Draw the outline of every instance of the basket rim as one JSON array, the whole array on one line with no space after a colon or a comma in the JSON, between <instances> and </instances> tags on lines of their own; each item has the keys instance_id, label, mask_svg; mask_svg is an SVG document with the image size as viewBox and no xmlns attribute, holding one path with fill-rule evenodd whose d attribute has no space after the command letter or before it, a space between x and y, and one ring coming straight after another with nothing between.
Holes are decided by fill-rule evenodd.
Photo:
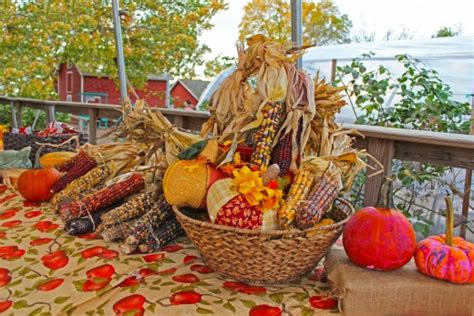
<instances>
[{"instance_id":1,"label":"basket rim","mask_svg":"<svg viewBox=\"0 0 474 316\"><path fill-rule=\"evenodd\" d=\"M329 231L334 230L344 225L351 217L355 212L354 208L347 200L338 197L336 200L341 203L345 205L349 210L349 212L345 212L347 215L347 217L341 221L333 224L309 228L304 230L293 229L285 230L268 230L264 231L256 229L257 230L245 229L238 228L222 225L216 224L195 219L188 216L182 213L179 207L173 205L172 208L177 217L192 224L207 228L223 231L232 232L241 234L252 235L277 236L299 235L303 236L311 232L318 231Z\"/></svg>"}]
</instances>

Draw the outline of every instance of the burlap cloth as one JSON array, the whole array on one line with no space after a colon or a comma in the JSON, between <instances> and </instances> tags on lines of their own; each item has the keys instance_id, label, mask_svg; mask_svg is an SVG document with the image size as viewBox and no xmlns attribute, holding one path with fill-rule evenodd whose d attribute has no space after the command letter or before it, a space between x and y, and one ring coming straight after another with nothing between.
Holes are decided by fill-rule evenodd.
<instances>
[{"instance_id":1,"label":"burlap cloth","mask_svg":"<svg viewBox=\"0 0 474 316\"><path fill-rule=\"evenodd\" d=\"M390 316L426 316L469 316L474 315L474 284L468 285L457 285L424 276L418 272L413 261L401 269L391 272L385 272L373 271L355 266L348 259L344 250L333 249L327 256L325 263L328 278L335 292L341 299L341 308L344 315L365 316L377 315Z\"/></svg>"}]
</instances>

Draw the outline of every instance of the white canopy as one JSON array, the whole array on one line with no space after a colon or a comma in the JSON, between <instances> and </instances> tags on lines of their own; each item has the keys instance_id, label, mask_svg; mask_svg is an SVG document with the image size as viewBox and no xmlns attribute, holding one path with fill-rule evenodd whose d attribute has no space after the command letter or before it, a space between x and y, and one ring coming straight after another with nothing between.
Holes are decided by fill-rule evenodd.
<instances>
[{"instance_id":1,"label":"white canopy","mask_svg":"<svg viewBox=\"0 0 474 316\"><path fill-rule=\"evenodd\" d=\"M397 76L403 72L403 66L394 59L394 55L405 54L422 61L425 67L434 69L439 72L441 79L450 86L458 101L471 101L470 96L474 94L474 36L460 36L456 37L419 40L389 41L347 44L318 47L309 49L303 58L303 67L313 76L319 69L320 75L326 77L329 81L332 60L336 58L338 66L346 64L365 53L374 52L375 56L364 62L369 70L381 64L390 69L393 74ZM214 92L222 82L236 67L232 67L219 74L208 86L202 95L199 104L200 105L211 97ZM352 110L346 107L341 114L341 118L345 121L353 118Z\"/></svg>"}]
</instances>

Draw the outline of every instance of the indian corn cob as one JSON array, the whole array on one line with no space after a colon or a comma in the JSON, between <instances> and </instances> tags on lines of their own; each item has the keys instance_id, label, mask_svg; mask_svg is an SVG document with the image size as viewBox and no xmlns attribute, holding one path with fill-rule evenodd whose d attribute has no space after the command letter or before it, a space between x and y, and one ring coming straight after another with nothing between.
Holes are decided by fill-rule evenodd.
<instances>
[{"instance_id":1,"label":"indian corn cob","mask_svg":"<svg viewBox=\"0 0 474 316\"><path fill-rule=\"evenodd\" d=\"M272 151L271 162L278 165L280 168L280 177L288 174L290 169L292 156L292 133L288 133L281 139L278 142Z\"/></svg>"},{"instance_id":2,"label":"indian corn cob","mask_svg":"<svg viewBox=\"0 0 474 316\"><path fill-rule=\"evenodd\" d=\"M130 233L130 234L120 246L120 248L124 253L129 254L135 252L137 249L139 244L143 242L150 236L154 229L158 228L163 221L172 216L171 211L171 207L162 196L156 205L150 210L141 217L134 225Z\"/></svg>"},{"instance_id":3,"label":"indian corn cob","mask_svg":"<svg viewBox=\"0 0 474 316\"><path fill-rule=\"evenodd\" d=\"M130 220L141 216L147 211L155 204L158 197L156 193L152 191L141 193L131 199L118 207L107 213L103 215L102 220L104 225L112 225L119 222L125 222Z\"/></svg>"},{"instance_id":4,"label":"indian corn cob","mask_svg":"<svg viewBox=\"0 0 474 316\"><path fill-rule=\"evenodd\" d=\"M74 236L83 234L93 232L96 228L101 222L101 216L113 208L106 208L102 210L94 213L89 216L85 216L83 217L77 218L67 221L65 225L65 229L69 234Z\"/></svg>"},{"instance_id":5,"label":"indian corn cob","mask_svg":"<svg viewBox=\"0 0 474 316\"><path fill-rule=\"evenodd\" d=\"M81 151L70 159L66 161L57 167L55 168L60 172L66 172L70 170L75 164L87 157L88 157L87 153L81 150Z\"/></svg>"},{"instance_id":6,"label":"indian corn cob","mask_svg":"<svg viewBox=\"0 0 474 316\"><path fill-rule=\"evenodd\" d=\"M105 229L101 232L101 236L104 240L105 242L109 242L121 240L125 239L130 233L135 224L139 219L135 219L127 222L121 223L116 223L115 225L109 226L105 226Z\"/></svg>"},{"instance_id":7,"label":"indian corn cob","mask_svg":"<svg viewBox=\"0 0 474 316\"><path fill-rule=\"evenodd\" d=\"M102 165L94 168L84 175L73 181L63 190L55 194L51 200L50 203L56 208L62 204L77 199L85 194L97 185L102 182L106 180L110 173L109 169L106 165Z\"/></svg>"},{"instance_id":8,"label":"indian corn cob","mask_svg":"<svg viewBox=\"0 0 474 316\"><path fill-rule=\"evenodd\" d=\"M274 139L280 126L282 120L284 107L282 102L277 102L273 103L269 102L263 106L262 111L263 119L261 124L254 136L254 147L251 159L251 163L262 167L267 167L270 162L271 155Z\"/></svg>"},{"instance_id":9,"label":"indian corn cob","mask_svg":"<svg viewBox=\"0 0 474 316\"><path fill-rule=\"evenodd\" d=\"M84 153L79 160L75 162L74 166L71 167L52 187L51 192L56 193L62 191L67 185L76 179L84 175L91 170L97 166L97 162L91 157Z\"/></svg>"},{"instance_id":10,"label":"indian corn cob","mask_svg":"<svg viewBox=\"0 0 474 316\"><path fill-rule=\"evenodd\" d=\"M326 212L330 209L333 203L338 196L341 182L335 177L326 174L321 178L319 178L311 189L307 197L305 202L299 205L296 214L295 222L297 227L300 229L306 229L318 223Z\"/></svg>"},{"instance_id":11,"label":"indian corn cob","mask_svg":"<svg viewBox=\"0 0 474 316\"><path fill-rule=\"evenodd\" d=\"M285 201L281 207L278 212L278 217L280 225L283 229L288 229L294 220L296 215L296 211L300 203L305 200L307 196L312 185L314 179L310 171L304 169L300 169L296 174Z\"/></svg>"},{"instance_id":12,"label":"indian corn cob","mask_svg":"<svg viewBox=\"0 0 474 316\"><path fill-rule=\"evenodd\" d=\"M135 173L126 179L103 189L95 193L90 194L84 197L83 199L61 206L60 213L61 218L65 221L82 216L88 213L92 213L121 200L134 193L139 191L144 188L145 183L143 178L139 173Z\"/></svg>"},{"instance_id":13,"label":"indian corn cob","mask_svg":"<svg viewBox=\"0 0 474 316\"><path fill-rule=\"evenodd\" d=\"M161 225L149 235L145 241L141 243L138 247L139 252L144 253L149 253L157 251L169 242L176 240L182 233L183 231L181 226L175 217L170 217Z\"/></svg>"}]
</instances>

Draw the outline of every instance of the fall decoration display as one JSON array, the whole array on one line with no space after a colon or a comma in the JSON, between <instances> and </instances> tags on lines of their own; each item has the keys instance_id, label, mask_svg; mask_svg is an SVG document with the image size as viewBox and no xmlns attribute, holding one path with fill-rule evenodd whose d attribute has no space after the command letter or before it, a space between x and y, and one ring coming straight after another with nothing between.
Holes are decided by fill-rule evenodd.
<instances>
[{"instance_id":1,"label":"fall decoration display","mask_svg":"<svg viewBox=\"0 0 474 316\"><path fill-rule=\"evenodd\" d=\"M422 274L438 279L459 284L474 283L474 244L465 240L460 237L453 237L454 211L451 198L446 197L447 210L446 217L446 235L432 236L419 242L416 248L415 257L415 262L418 269Z\"/></svg>"},{"instance_id":2,"label":"fall decoration display","mask_svg":"<svg viewBox=\"0 0 474 316\"><path fill-rule=\"evenodd\" d=\"M409 262L415 252L416 244L415 233L411 224L399 210L388 206L388 194L390 194L390 187L389 183L385 183L382 188L384 200L379 207L366 207L356 213L348 222L345 227L343 235L343 242L344 248L350 260L356 265L370 269L385 271L389 271L399 269Z\"/></svg>"},{"instance_id":3,"label":"fall decoration display","mask_svg":"<svg viewBox=\"0 0 474 316\"><path fill-rule=\"evenodd\" d=\"M61 165L66 161L70 159L76 155L76 153L74 152L51 152L53 153L48 153L41 156L39 160L41 168L57 167Z\"/></svg>"},{"instance_id":4,"label":"fall decoration display","mask_svg":"<svg viewBox=\"0 0 474 316\"><path fill-rule=\"evenodd\" d=\"M17 187L19 192L27 201L34 202L42 202L50 200L52 196L51 189L60 178L61 176L57 170L53 168L47 168L45 169L35 169L27 170L20 174L17 181Z\"/></svg>"}]
</instances>

